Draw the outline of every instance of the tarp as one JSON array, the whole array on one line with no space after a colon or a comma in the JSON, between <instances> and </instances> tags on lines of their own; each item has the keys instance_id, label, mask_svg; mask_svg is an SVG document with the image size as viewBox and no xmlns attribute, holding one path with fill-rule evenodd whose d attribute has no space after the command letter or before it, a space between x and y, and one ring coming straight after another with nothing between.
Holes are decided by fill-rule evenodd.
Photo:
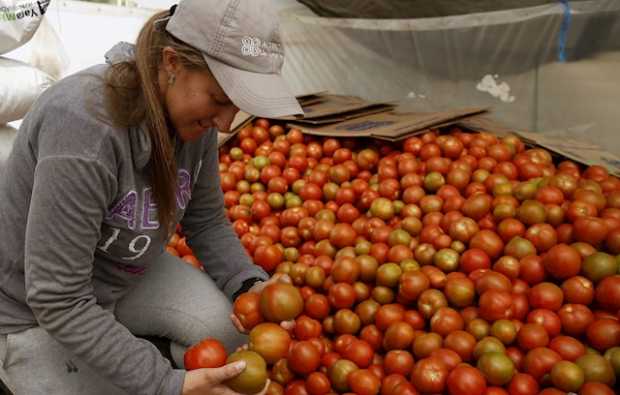
<instances>
[{"instance_id":1,"label":"tarp","mask_svg":"<svg viewBox=\"0 0 620 395\"><path fill-rule=\"evenodd\" d=\"M307 6L319 16L346 18L420 18L459 15L530 7L559 2L557 0L297 0Z\"/></svg>"},{"instance_id":2,"label":"tarp","mask_svg":"<svg viewBox=\"0 0 620 395\"><path fill-rule=\"evenodd\" d=\"M566 133L599 143L603 141L616 152L620 152L620 134L617 130L620 120L620 112L616 110L620 95L620 0L597 0L562 3L558 1L540 6L445 17L410 19L321 18L299 3L282 1L283 36L287 52L284 72L296 93L325 91L362 97L370 101L405 100L412 110L431 111L472 106L490 108L498 119L510 126L537 132Z\"/></svg>"}]
</instances>

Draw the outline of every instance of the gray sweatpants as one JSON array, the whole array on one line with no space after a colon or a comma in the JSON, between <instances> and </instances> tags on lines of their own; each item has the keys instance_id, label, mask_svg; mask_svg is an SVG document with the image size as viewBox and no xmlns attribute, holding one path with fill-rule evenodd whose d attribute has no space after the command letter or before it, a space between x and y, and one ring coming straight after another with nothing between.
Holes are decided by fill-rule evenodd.
<instances>
[{"instance_id":1,"label":"gray sweatpants","mask_svg":"<svg viewBox=\"0 0 620 395\"><path fill-rule=\"evenodd\" d=\"M182 367L185 348L207 337L214 337L221 341L230 353L247 341L246 337L238 332L230 322L231 303L208 276L175 257L164 253L146 273L136 288L118 302L115 308L115 314L118 320L137 336L158 336L173 340L171 352L177 366ZM43 328L35 327L24 331L0 336L0 377L16 395L113 395L126 393L100 375L58 343Z\"/></svg>"}]
</instances>

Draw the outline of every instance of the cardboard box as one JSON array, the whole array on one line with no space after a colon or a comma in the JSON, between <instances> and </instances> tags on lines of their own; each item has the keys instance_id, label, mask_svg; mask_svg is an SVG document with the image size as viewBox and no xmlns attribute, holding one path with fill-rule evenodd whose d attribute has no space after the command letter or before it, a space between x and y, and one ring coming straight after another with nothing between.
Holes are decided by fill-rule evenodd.
<instances>
[{"instance_id":1,"label":"cardboard box","mask_svg":"<svg viewBox=\"0 0 620 395\"><path fill-rule=\"evenodd\" d=\"M303 117L289 117L277 118L283 122L290 121L300 122L305 125L319 125L332 124L360 117L365 115L383 112L391 110L396 106L392 103L370 102L354 96L334 95L323 92L319 92L298 96L297 98L305 113ZM218 145L221 146L232 138L243 128L252 122L256 117L241 111L236 116L231 126L231 133L219 133L218 138Z\"/></svg>"},{"instance_id":2,"label":"cardboard box","mask_svg":"<svg viewBox=\"0 0 620 395\"><path fill-rule=\"evenodd\" d=\"M348 137L371 137L397 141L439 125L446 126L456 122L465 117L485 112L485 108L469 108L450 111L427 113L401 112L393 111L374 113L332 124L315 126L310 126L297 122L289 122L287 126L299 128L303 133L312 135L323 136Z\"/></svg>"},{"instance_id":3,"label":"cardboard box","mask_svg":"<svg viewBox=\"0 0 620 395\"><path fill-rule=\"evenodd\" d=\"M218 132L218 146L221 146L231 139L244 127L252 122L256 117L243 111L239 111L234 118L230 128L230 133L226 133ZM297 99L302 107L322 101L321 96L327 93L323 92L316 92L318 93L313 93L297 96Z\"/></svg>"},{"instance_id":4,"label":"cardboard box","mask_svg":"<svg viewBox=\"0 0 620 395\"><path fill-rule=\"evenodd\" d=\"M303 102L302 107L305 115L301 118L291 117L281 117L282 120L298 122L302 124L319 125L345 121L345 120L359 117L368 114L387 111L393 109L396 105L389 103L378 103L368 102L360 98L353 96L347 96L326 94L319 96L318 100L310 102Z\"/></svg>"}]
</instances>

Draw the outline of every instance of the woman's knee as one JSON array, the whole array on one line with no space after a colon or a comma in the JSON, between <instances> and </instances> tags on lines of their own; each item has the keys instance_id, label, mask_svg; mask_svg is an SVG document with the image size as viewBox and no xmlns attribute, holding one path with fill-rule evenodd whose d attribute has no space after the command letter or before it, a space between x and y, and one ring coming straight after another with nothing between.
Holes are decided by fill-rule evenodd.
<instances>
[{"instance_id":1,"label":"woman's knee","mask_svg":"<svg viewBox=\"0 0 620 395\"><path fill-rule=\"evenodd\" d=\"M232 304L208 275L195 269L177 258L165 255L145 276L135 289L122 299L117 306L116 313L118 319L137 335L151 335L165 337L186 346L194 344L206 337L212 337L221 341L230 352L245 342L246 338L237 332L230 319Z\"/></svg>"}]
</instances>

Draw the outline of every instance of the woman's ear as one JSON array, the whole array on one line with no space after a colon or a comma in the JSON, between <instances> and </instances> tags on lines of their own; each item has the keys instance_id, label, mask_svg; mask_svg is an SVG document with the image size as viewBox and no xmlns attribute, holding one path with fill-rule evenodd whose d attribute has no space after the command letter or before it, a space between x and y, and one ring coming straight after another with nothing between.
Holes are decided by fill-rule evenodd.
<instances>
[{"instance_id":1,"label":"woman's ear","mask_svg":"<svg viewBox=\"0 0 620 395\"><path fill-rule=\"evenodd\" d=\"M178 55L176 50L169 46L165 46L162 51L162 66L165 71L170 74L174 74L178 72L180 65Z\"/></svg>"}]
</instances>

